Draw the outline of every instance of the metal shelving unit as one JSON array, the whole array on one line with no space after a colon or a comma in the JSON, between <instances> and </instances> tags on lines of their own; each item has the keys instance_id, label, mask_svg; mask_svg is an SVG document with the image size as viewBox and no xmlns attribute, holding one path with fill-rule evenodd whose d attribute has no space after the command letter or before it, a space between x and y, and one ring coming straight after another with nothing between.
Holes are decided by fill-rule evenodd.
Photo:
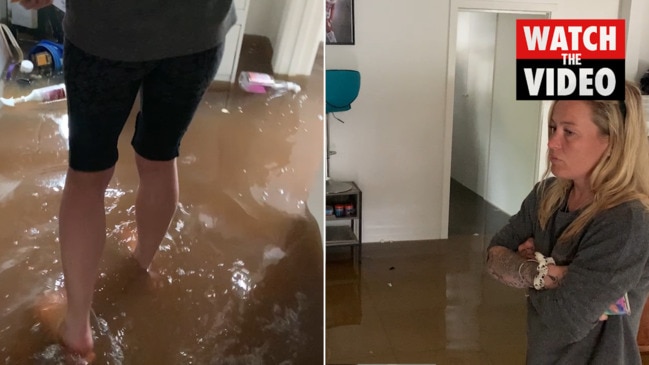
<instances>
[{"instance_id":1,"label":"metal shelving unit","mask_svg":"<svg viewBox=\"0 0 649 365\"><path fill-rule=\"evenodd\" d=\"M340 216L330 215L326 216L326 247L343 246L351 246L353 248L358 247L358 260L361 261L362 231L362 192L358 187L355 182L344 182L352 186L349 190L338 192L333 192L327 191L326 196L326 206L333 206L340 204L344 205L351 204L354 208L354 213L349 215L345 214Z\"/></svg>"}]
</instances>

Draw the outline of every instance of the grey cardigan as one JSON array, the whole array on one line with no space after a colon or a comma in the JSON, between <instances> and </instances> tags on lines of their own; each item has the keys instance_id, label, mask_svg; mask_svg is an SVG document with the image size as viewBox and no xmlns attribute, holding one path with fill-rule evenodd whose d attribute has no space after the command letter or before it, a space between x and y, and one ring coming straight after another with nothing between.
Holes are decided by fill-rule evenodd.
<instances>
[{"instance_id":1,"label":"grey cardigan","mask_svg":"<svg viewBox=\"0 0 649 365\"><path fill-rule=\"evenodd\" d=\"M530 289L528 299L527 364L564 364L641 365L641 360L636 341L640 319L649 288L649 226L646 211L638 201L628 202L604 211L595 217L574 241L564 244L556 244L558 237L580 212L567 212L561 209L554 213L546 229L541 231L537 215L539 199L536 186L522 204L520 211L510 219L509 223L494 236L489 247L500 245L514 250L529 237L534 237L536 250L547 256L552 256L559 265L570 265L560 288L540 291ZM632 314L611 316L605 321L598 320L606 308L627 292Z\"/></svg>"}]
</instances>

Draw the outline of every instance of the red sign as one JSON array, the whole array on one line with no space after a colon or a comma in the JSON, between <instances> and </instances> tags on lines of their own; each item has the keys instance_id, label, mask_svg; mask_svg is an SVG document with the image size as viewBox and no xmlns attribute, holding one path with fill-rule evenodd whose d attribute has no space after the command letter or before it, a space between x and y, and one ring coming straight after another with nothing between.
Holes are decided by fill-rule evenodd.
<instances>
[{"instance_id":1,"label":"red sign","mask_svg":"<svg viewBox=\"0 0 649 365\"><path fill-rule=\"evenodd\" d=\"M519 19L516 23L517 95L518 100L545 99L624 99L625 23L623 19L545 19L541 20L529 19Z\"/></svg>"}]
</instances>

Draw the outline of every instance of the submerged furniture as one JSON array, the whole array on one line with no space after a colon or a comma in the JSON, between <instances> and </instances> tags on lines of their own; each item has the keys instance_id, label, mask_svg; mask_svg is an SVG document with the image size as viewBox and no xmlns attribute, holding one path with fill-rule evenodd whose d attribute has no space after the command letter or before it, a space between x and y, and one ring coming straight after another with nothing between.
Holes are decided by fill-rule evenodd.
<instances>
[{"instance_id":1,"label":"submerged furniture","mask_svg":"<svg viewBox=\"0 0 649 365\"><path fill-rule=\"evenodd\" d=\"M353 254L354 247L358 247L358 261L360 264L362 253L361 247L362 241L362 192L358 187L355 182L340 182L352 187L344 192L326 192L326 206L335 208L331 214L326 215L326 247L343 246L350 246Z\"/></svg>"},{"instance_id":2,"label":"submerged furniture","mask_svg":"<svg viewBox=\"0 0 649 365\"><path fill-rule=\"evenodd\" d=\"M334 69L326 71L326 138L327 150L326 173L326 206L339 211L328 212L326 219L326 247L339 246L351 246L353 254L355 247L358 247L358 260L361 261L362 208L362 192L354 182L336 181L330 178L330 158L337 153L331 150L330 135L329 131L332 116L342 122L334 113L350 110L352 102L357 98L360 88L360 72L353 70Z\"/></svg>"},{"instance_id":3,"label":"submerged furniture","mask_svg":"<svg viewBox=\"0 0 649 365\"><path fill-rule=\"evenodd\" d=\"M330 157L337 153L330 150L330 135L329 131L331 115L340 121L335 115L336 112L343 112L351 109L351 104L358 96L360 89L360 73L355 70L333 69L331 70L326 70L326 115L327 113L326 126L327 160L326 165L326 193L338 193L348 191L352 189L352 184L350 183L336 181L330 178L329 172L330 162Z\"/></svg>"}]
</instances>

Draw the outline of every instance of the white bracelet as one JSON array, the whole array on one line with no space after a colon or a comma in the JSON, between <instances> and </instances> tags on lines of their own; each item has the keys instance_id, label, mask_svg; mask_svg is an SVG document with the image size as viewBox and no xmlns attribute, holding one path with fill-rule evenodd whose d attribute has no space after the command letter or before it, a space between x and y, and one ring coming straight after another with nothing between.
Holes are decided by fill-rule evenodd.
<instances>
[{"instance_id":1,"label":"white bracelet","mask_svg":"<svg viewBox=\"0 0 649 365\"><path fill-rule=\"evenodd\" d=\"M541 290L545 288L545 282L544 278L548 273L548 265L555 264L555 262L552 257L545 257L541 252L535 252L535 258L538 263L537 270L537 274L534 279L533 285L536 290Z\"/></svg>"},{"instance_id":2,"label":"white bracelet","mask_svg":"<svg viewBox=\"0 0 649 365\"><path fill-rule=\"evenodd\" d=\"M534 288L537 290L541 290L545 288L544 274L542 277L539 273L534 279Z\"/></svg>"},{"instance_id":3,"label":"white bracelet","mask_svg":"<svg viewBox=\"0 0 649 365\"><path fill-rule=\"evenodd\" d=\"M555 262L552 257L545 257L542 253L538 252L535 252L535 258L538 263L539 263L539 267L543 267L546 268L550 264L555 264Z\"/></svg>"}]
</instances>

